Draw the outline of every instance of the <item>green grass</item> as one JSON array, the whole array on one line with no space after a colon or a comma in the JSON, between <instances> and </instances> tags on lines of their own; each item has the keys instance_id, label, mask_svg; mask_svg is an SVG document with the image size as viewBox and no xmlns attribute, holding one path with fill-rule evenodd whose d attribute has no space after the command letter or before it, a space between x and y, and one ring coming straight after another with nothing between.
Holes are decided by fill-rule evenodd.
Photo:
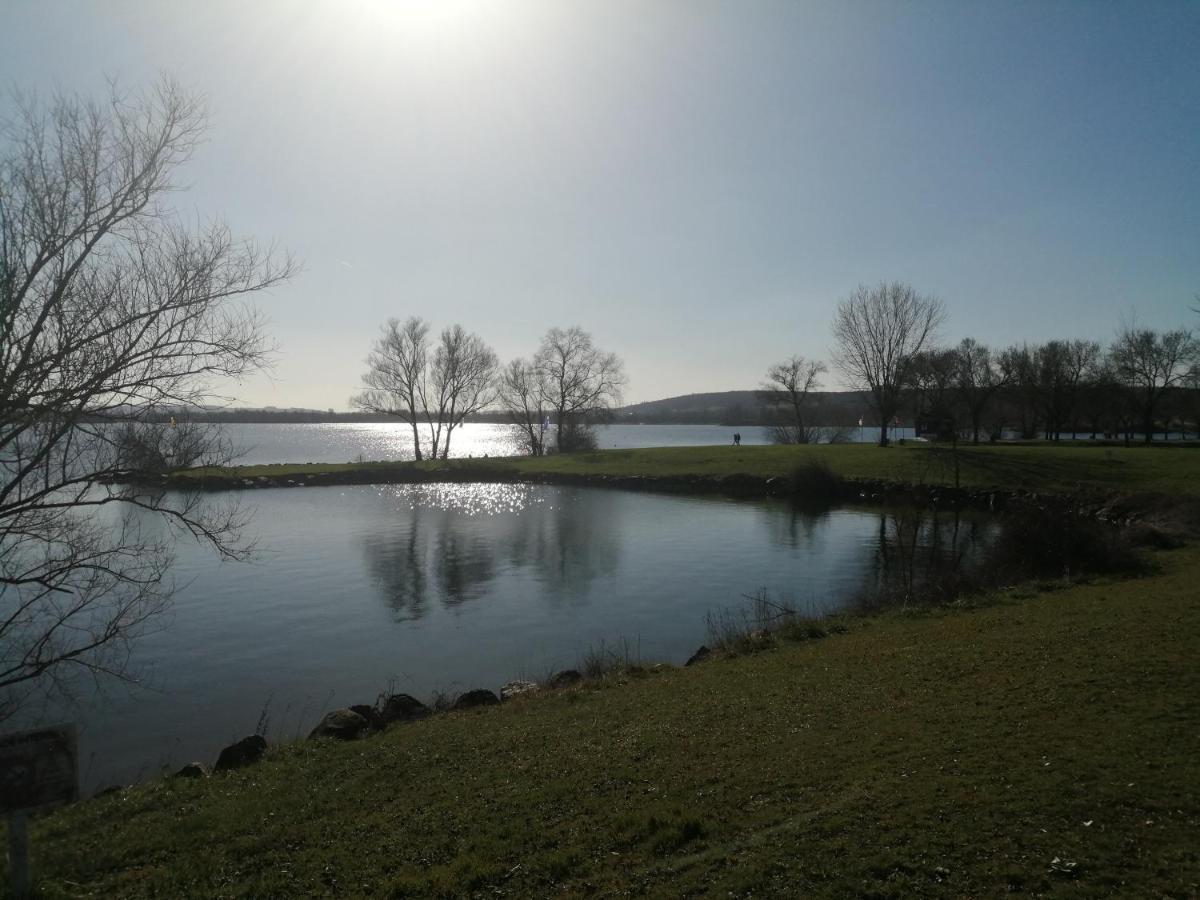
<instances>
[{"instance_id":1,"label":"green grass","mask_svg":"<svg viewBox=\"0 0 1200 900\"><path fill-rule=\"evenodd\" d=\"M202 782L160 781L64 810L35 823L34 862L44 896L550 895L557 894L897 896L1031 894L1196 896L1200 891L1200 755L1195 753L1200 693L1200 548L1158 553L1159 573L1142 579L1014 590L965 609L853 620L848 633L682 670L613 679L492 709L439 716L349 745L297 744L274 748L262 765ZM802 459L820 457L844 477L946 483L955 477L945 451L927 447L661 448L553 457L421 464L422 469L463 468L479 474L788 475ZM1200 454L1186 449L1023 446L962 448L957 473L966 486L1187 496L1200 491ZM249 467L238 476L407 467L407 463Z\"/></svg>"},{"instance_id":2,"label":"green grass","mask_svg":"<svg viewBox=\"0 0 1200 900\"><path fill-rule=\"evenodd\" d=\"M535 476L541 473L664 476L745 474L786 477L803 458L821 458L843 477L949 484L955 481L954 455L948 448L911 444L886 448L856 444L797 447L759 446L685 447L603 451L538 458L522 457L407 463L294 464L242 467L229 470L195 470L194 474L221 472L246 477L261 475L298 475L353 470L460 469L478 472L481 478L498 472ZM1082 446L1037 444L961 447L957 454L959 479L962 486L1061 492L1085 490L1200 494L1200 448Z\"/></svg>"},{"instance_id":3,"label":"green grass","mask_svg":"<svg viewBox=\"0 0 1200 900\"><path fill-rule=\"evenodd\" d=\"M344 746L303 743L274 749L257 767L203 781L161 781L70 808L34 823L33 862L44 896L519 896L632 894L658 896L996 896L1004 893L1184 897L1200 894L1200 664L1200 549L1158 553L1159 574L1143 579L999 595L986 604L934 614L892 614L854 621L848 633L682 670L606 682L489 709L443 715ZM670 454L635 451L602 459L670 464ZM1130 453L1119 465L1141 467L1150 479L1159 460ZM741 449L739 458L780 465L780 452ZM850 466L869 458L870 449L853 448L840 458ZM687 455L693 464L722 458L711 450Z\"/></svg>"}]
</instances>

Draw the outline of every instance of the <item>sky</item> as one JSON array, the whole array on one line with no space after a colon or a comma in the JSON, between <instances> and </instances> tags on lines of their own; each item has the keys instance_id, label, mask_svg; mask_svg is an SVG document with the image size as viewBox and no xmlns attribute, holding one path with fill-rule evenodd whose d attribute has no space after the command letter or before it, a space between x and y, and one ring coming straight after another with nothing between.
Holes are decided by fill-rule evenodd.
<instances>
[{"instance_id":1,"label":"sky","mask_svg":"<svg viewBox=\"0 0 1200 900\"><path fill-rule=\"evenodd\" d=\"M277 348L273 372L226 390L242 405L347 409L380 326L389 317L423 316L438 328L457 322L483 336L504 360L531 354L548 327L579 325L626 363L628 402L758 386L768 365L794 354L829 360L835 304L859 284L898 279L944 300L946 343L971 335L994 345L1069 336L1109 341L1123 320L1158 328L1200 325L1200 56L1200 2L778 2L679 0L392 0L144 2L0 0L0 114L11 107L11 89L103 95L106 76L136 88L166 72L208 101L208 139L182 173L175 205L186 218L222 217L236 233L287 247L304 267L290 282L257 299Z\"/></svg>"}]
</instances>

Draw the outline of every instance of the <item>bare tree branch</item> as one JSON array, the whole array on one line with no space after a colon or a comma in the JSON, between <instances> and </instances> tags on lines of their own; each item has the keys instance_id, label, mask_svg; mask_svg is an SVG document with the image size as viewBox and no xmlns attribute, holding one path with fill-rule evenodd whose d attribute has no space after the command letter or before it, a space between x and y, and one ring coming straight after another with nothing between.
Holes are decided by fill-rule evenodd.
<instances>
[{"instance_id":1,"label":"bare tree branch","mask_svg":"<svg viewBox=\"0 0 1200 900\"><path fill-rule=\"evenodd\" d=\"M777 409L784 408L790 413L790 420L772 426L770 431L774 444L802 444L815 443L819 437L818 429L810 422L806 421L806 408L809 393L820 387L820 375L828 371L824 363L797 355L783 362L774 364L768 368L766 380L757 394L761 400Z\"/></svg>"},{"instance_id":2,"label":"bare tree branch","mask_svg":"<svg viewBox=\"0 0 1200 900\"><path fill-rule=\"evenodd\" d=\"M269 353L261 317L242 299L283 282L296 268L291 258L235 238L220 221L194 229L183 226L166 204L177 168L189 159L206 126L204 106L166 78L145 93L128 94L112 89L105 103L59 94L46 105L18 96L16 113L0 135L0 685L0 714L13 709L25 691L62 684L71 670L128 678L128 646L170 599L171 532L190 535L230 558L244 555L238 512L191 497L111 486L119 479L136 481L177 466L228 461L230 448L217 432L194 425L164 426L151 421L156 408L181 408L213 401L215 386L265 367ZM148 532L144 527L157 520L169 527Z\"/></svg>"},{"instance_id":3,"label":"bare tree branch","mask_svg":"<svg viewBox=\"0 0 1200 900\"><path fill-rule=\"evenodd\" d=\"M482 339L457 325L444 329L431 356L428 341L429 325L418 317L411 317L403 323L394 318L388 320L367 359L368 370L362 377L364 391L351 398L352 405L363 411L400 417L412 427L415 459L424 459L419 425L423 421L426 427L431 459L448 458L452 433L470 416L489 406L495 400L495 376L498 365L497 357Z\"/></svg>"},{"instance_id":4,"label":"bare tree branch","mask_svg":"<svg viewBox=\"0 0 1200 900\"><path fill-rule=\"evenodd\" d=\"M549 409L556 429L556 450L562 453L595 445L590 426L604 419L619 402L626 380L622 361L613 353L602 351L594 346L591 335L576 326L568 329L552 328L546 333L532 363L537 384L542 392L541 403Z\"/></svg>"},{"instance_id":5,"label":"bare tree branch","mask_svg":"<svg viewBox=\"0 0 1200 900\"><path fill-rule=\"evenodd\" d=\"M833 328L835 343L835 363L854 386L871 393L880 421L880 446L887 446L889 426L899 409L909 367L914 356L932 342L945 314L943 304L935 297L919 295L911 286L897 282L884 283L872 288L861 285L837 307Z\"/></svg>"}]
</instances>

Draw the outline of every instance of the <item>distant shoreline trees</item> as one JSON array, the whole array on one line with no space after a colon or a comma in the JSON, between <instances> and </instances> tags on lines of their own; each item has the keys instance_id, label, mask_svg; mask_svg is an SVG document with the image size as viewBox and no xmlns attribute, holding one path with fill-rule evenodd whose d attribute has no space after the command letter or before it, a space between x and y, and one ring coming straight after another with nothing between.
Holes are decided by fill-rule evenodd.
<instances>
[{"instance_id":1,"label":"distant shoreline trees","mask_svg":"<svg viewBox=\"0 0 1200 900\"><path fill-rule=\"evenodd\" d=\"M498 388L498 402L511 418L521 437L521 445L530 456L543 456L546 450L546 435L550 426L546 396L546 387L541 371L531 362L521 357L509 362L501 371Z\"/></svg>"},{"instance_id":2,"label":"distant shoreline trees","mask_svg":"<svg viewBox=\"0 0 1200 900\"><path fill-rule=\"evenodd\" d=\"M1011 374L993 355L989 347L969 337L963 339L955 349L955 364L953 376L953 385L962 402L970 428L971 442L976 444L980 443L980 434L986 413L995 401L998 393L1011 383Z\"/></svg>"},{"instance_id":3,"label":"distant shoreline trees","mask_svg":"<svg viewBox=\"0 0 1200 900\"><path fill-rule=\"evenodd\" d=\"M1189 330L1184 329L1162 332L1128 326L1121 331L1111 351L1111 365L1117 381L1127 389L1128 402L1143 431L1145 441L1149 442L1164 398L1171 390L1190 376L1195 377L1198 363L1196 358L1200 348Z\"/></svg>"},{"instance_id":4,"label":"distant shoreline trees","mask_svg":"<svg viewBox=\"0 0 1200 900\"><path fill-rule=\"evenodd\" d=\"M620 399L625 380L623 365L618 355L597 349L590 334L578 327L549 329L531 359L514 359L501 368L495 353L477 336L456 325L442 331L437 346L430 346L428 323L416 315L404 321L388 319L367 358L367 370L362 377L364 390L350 399L359 412L397 417L411 427L415 460L449 458L452 433L465 422L497 406L520 431L523 447L533 456L548 452L547 437L553 425L554 451L565 452L596 448L593 426L609 419Z\"/></svg>"},{"instance_id":5,"label":"distant shoreline trees","mask_svg":"<svg viewBox=\"0 0 1200 900\"><path fill-rule=\"evenodd\" d=\"M911 385L912 365L918 354L930 344L945 316L944 305L937 298L919 294L911 286L898 282L883 282L873 288L861 285L837 307L833 326L835 363L852 384L869 392L879 419L879 446L887 446L889 427L900 410L904 392Z\"/></svg>"},{"instance_id":6,"label":"distant shoreline trees","mask_svg":"<svg viewBox=\"0 0 1200 900\"><path fill-rule=\"evenodd\" d=\"M561 452L595 449L594 425L609 420L613 409L619 404L626 381L622 360L614 353L603 351L596 347L590 334L576 326L568 329L552 328L545 334L532 362L544 405L549 408L555 429L556 451Z\"/></svg>"},{"instance_id":7,"label":"distant shoreline trees","mask_svg":"<svg viewBox=\"0 0 1200 900\"><path fill-rule=\"evenodd\" d=\"M1124 326L1107 348L1095 340L1059 339L1010 346L998 352L968 336L949 349L935 345L936 331L946 317L943 304L899 283L882 283L873 289L861 286L838 306L834 322L834 359L850 384L868 394L880 425L880 445L888 444L888 429L902 411L911 418L918 434L946 440L964 438L978 444L984 432L992 441L1007 433L1053 441L1085 434L1132 441L1137 436L1149 444L1157 433L1184 430L1189 419L1200 435L1200 343L1189 329L1161 331Z\"/></svg>"},{"instance_id":8,"label":"distant shoreline trees","mask_svg":"<svg viewBox=\"0 0 1200 900\"><path fill-rule=\"evenodd\" d=\"M402 322L394 318L388 320L367 359L367 372L362 376L364 390L351 399L352 405L364 412L396 416L411 426L415 459L423 460L421 427L424 423L430 459L448 459L453 433L466 419L491 405L496 396L495 381L498 364L496 355L479 336L467 332L457 323L443 330L436 346L431 348L428 340L429 326L422 318L414 316Z\"/></svg>"},{"instance_id":9,"label":"distant shoreline trees","mask_svg":"<svg viewBox=\"0 0 1200 900\"><path fill-rule=\"evenodd\" d=\"M778 444L806 444L819 442L820 430L809 418L809 395L821 386L820 375L828 370L822 361L809 360L802 356L796 355L784 361L768 367L765 381L758 394L760 400L770 408L782 414L784 421L776 422L768 427L772 442Z\"/></svg>"},{"instance_id":10,"label":"distant shoreline trees","mask_svg":"<svg viewBox=\"0 0 1200 900\"><path fill-rule=\"evenodd\" d=\"M1187 328L1164 331L1124 327L1107 347L1095 340L1059 339L994 348L970 336L948 347L935 340L947 314L943 302L900 282L883 282L873 287L862 285L838 304L833 323L833 359L846 380L866 401L819 391L826 363L798 355L769 366L757 391L738 393L731 405L706 407L701 419L673 410L648 414L652 421L763 426L774 443L795 444L842 439L868 408L883 447L903 416L920 436L941 440L994 441L1006 436L1053 441L1085 435L1129 442L1194 426L1200 438L1200 343ZM596 447L595 425L615 421L626 379L620 357L596 347L590 334L578 327L549 329L532 355L500 364L486 343L456 325L442 332L438 346L430 344L429 326L417 316L404 321L388 320L369 357L363 391L352 400L362 414L387 414L409 423L416 459L448 457L452 434L467 420L512 424L524 453L572 452Z\"/></svg>"}]
</instances>

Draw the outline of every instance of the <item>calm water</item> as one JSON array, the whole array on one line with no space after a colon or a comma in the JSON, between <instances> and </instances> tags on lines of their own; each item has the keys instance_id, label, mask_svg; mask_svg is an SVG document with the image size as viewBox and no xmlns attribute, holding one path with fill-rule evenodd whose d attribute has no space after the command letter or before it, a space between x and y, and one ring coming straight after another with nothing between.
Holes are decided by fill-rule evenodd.
<instances>
[{"instance_id":1,"label":"calm water","mask_svg":"<svg viewBox=\"0 0 1200 900\"><path fill-rule=\"evenodd\" d=\"M229 424L221 427L243 454L239 461L246 464L261 464L277 462L350 462L362 457L367 460L412 459L411 429L401 424L383 423L337 424ZM611 425L596 429L601 449L677 446L728 445L733 443L733 434L740 433L745 444L768 443L764 428L699 425ZM467 424L454 432L450 454L455 457L505 456L519 454L519 444L511 425ZM872 442L878 440L878 428L852 429L851 439ZM893 430L896 438L914 436L911 428Z\"/></svg>"},{"instance_id":2,"label":"calm water","mask_svg":"<svg viewBox=\"0 0 1200 900\"><path fill-rule=\"evenodd\" d=\"M228 424L220 427L242 453L239 461L245 464L264 464L278 462L350 462L360 458L368 460L399 460L412 458L411 428L396 423L330 423L326 424ZM730 445L736 432L742 434L742 442L749 445L769 443L765 428L756 426L668 425L610 425L596 429L600 449L627 449L648 447ZM522 452L512 426L487 424L468 424L455 431L451 448L453 457L507 456ZM879 439L878 427L851 428L845 435L849 441L874 443ZM892 439L915 439L912 427L891 428ZM1157 433L1154 440L1178 440L1184 436L1173 432L1166 436ZM1018 439L1019 433L1005 431L1004 439ZM1088 436L1081 432L1079 437L1085 441Z\"/></svg>"},{"instance_id":3,"label":"calm water","mask_svg":"<svg viewBox=\"0 0 1200 900\"><path fill-rule=\"evenodd\" d=\"M168 619L136 645L133 659L151 689L116 690L70 717L81 720L81 768L90 787L147 776L194 759L211 762L222 746L253 731L268 700L272 739L303 733L329 708L370 701L388 684L426 699L432 690L497 689L507 680L577 665L588 647L627 640L645 661L683 662L706 638L706 613L745 607L744 595L762 588L812 614L840 608L879 570L881 530L889 531L886 514L859 508L800 514L782 502L692 498L597 489L517 485L425 485L265 489L244 496L255 509L253 529L262 552L255 563L217 563L193 544L180 544L175 573L181 586ZM977 520L959 522L961 537L983 534L990 527Z\"/></svg>"}]
</instances>

